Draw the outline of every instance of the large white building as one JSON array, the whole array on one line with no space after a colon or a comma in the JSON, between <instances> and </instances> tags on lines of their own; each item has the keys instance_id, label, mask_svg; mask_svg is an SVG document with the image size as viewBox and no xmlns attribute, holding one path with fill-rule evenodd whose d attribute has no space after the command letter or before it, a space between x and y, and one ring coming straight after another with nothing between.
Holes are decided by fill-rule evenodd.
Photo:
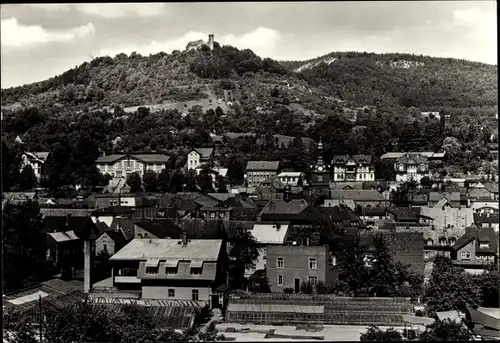
<instances>
[{"instance_id":1,"label":"large white building","mask_svg":"<svg viewBox=\"0 0 500 343\"><path fill-rule=\"evenodd\" d=\"M22 155L21 166L20 171L22 171L25 166L31 166L36 177L39 178L47 172L47 161L49 157L49 152L26 152Z\"/></svg>"},{"instance_id":2,"label":"large white building","mask_svg":"<svg viewBox=\"0 0 500 343\"><path fill-rule=\"evenodd\" d=\"M333 182L374 181L375 179L375 170L371 155L339 155L333 157L332 161L333 171Z\"/></svg>"},{"instance_id":3,"label":"large white building","mask_svg":"<svg viewBox=\"0 0 500 343\"><path fill-rule=\"evenodd\" d=\"M102 174L108 174L117 179L125 178L130 174L136 172L143 176L146 170L152 170L159 174L164 169L166 169L169 156L160 154L112 154L114 155L102 156L96 160L96 166Z\"/></svg>"},{"instance_id":4,"label":"large white building","mask_svg":"<svg viewBox=\"0 0 500 343\"><path fill-rule=\"evenodd\" d=\"M281 173L277 175L277 179L283 183L283 185L289 185L294 187L298 186L299 180L302 180L303 186L306 182L305 177L305 174L302 172L281 172Z\"/></svg>"},{"instance_id":5,"label":"large white building","mask_svg":"<svg viewBox=\"0 0 500 343\"><path fill-rule=\"evenodd\" d=\"M196 170L204 164L208 164L211 168L213 165L213 154L214 148L195 148L188 153L187 159L187 163L186 165L187 169L192 169Z\"/></svg>"},{"instance_id":6,"label":"large white building","mask_svg":"<svg viewBox=\"0 0 500 343\"><path fill-rule=\"evenodd\" d=\"M407 182L413 180L420 183L421 179L426 176L431 177L429 166L428 158L423 155L419 153L407 153L397 159L394 166L396 173L396 181L401 182Z\"/></svg>"}]
</instances>

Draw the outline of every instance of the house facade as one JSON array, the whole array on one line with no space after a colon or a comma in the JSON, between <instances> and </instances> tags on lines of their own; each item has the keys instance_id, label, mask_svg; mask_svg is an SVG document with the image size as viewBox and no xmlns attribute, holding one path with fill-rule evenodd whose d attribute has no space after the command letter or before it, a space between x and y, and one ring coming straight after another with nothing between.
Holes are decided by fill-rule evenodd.
<instances>
[{"instance_id":1,"label":"house facade","mask_svg":"<svg viewBox=\"0 0 500 343\"><path fill-rule=\"evenodd\" d=\"M305 182L305 174L302 172L281 172L281 173L277 175L277 179L284 185L289 185L294 187L299 186L299 183L302 182L302 186Z\"/></svg>"},{"instance_id":2,"label":"house facade","mask_svg":"<svg viewBox=\"0 0 500 343\"><path fill-rule=\"evenodd\" d=\"M468 229L466 234L459 238L453 248L451 259L455 265L460 266L471 273L481 273L487 265L496 263L498 244L498 237L494 232L492 227L472 227Z\"/></svg>"},{"instance_id":3,"label":"house facade","mask_svg":"<svg viewBox=\"0 0 500 343\"><path fill-rule=\"evenodd\" d=\"M222 240L212 239L188 240L186 234L180 239L134 239L109 259L112 264L113 286L119 290L133 290L141 292L142 299L173 300L181 300L206 303L215 305L219 303L219 294L216 294L216 289L220 286L227 283L227 253Z\"/></svg>"},{"instance_id":4,"label":"house facade","mask_svg":"<svg viewBox=\"0 0 500 343\"><path fill-rule=\"evenodd\" d=\"M195 148L188 153L187 157L187 161L186 168L189 169L198 169L201 165L206 164L210 167L213 167L213 156L214 148Z\"/></svg>"},{"instance_id":5,"label":"house facade","mask_svg":"<svg viewBox=\"0 0 500 343\"><path fill-rule=\"evenodd\" d=\"M366 181L375 181L375 171L374 164L372 161L372 156L368 155L338 155L333 157L331 165L333 166L333 182L350 182L357 181L361 182Z\"/></svg>"},{"instance_id":6,"label":"house facade","mask_svg":"<svg viewBox=\"0 0 500 343\"><path fill-rule=\"evenodd\" d=\"M278 175L279 169L279 161L248 161L246 168L246 174L245 176L249 187L256 187L264 181L269 178L273 178Z\"/></svg>"},{"instance_id":7,"label":"house facade","mask_svg":"<svg viewBox=\"0 0 500 343\"><path fill-rule=\"evenodd\" d=\"M123 179L132 173L136 172L143 176L146 170L152 170L159 174L164 169L166 169L169 156L161 154L112 154L114 155L102 156L96 160L96 166L102 174L109 174L115 179Z\"/></svg>"},{"instance_id":8,"label":"house facade","mask_svg":"<svg viewBox=\"0 0 500 343\"><path fill-rule=\"evenodd\" d=\"M423 155L419 153L407 153L397 159L394 165L395 170L396 174L396 182L407 182L413 180L419 183L424 176L431 177L429 166L429 162L428 158Z\"/></svg>"},{"instance_id":9,"label":"house facade","mask_svg":"<svg viewBox=\"0 0 500 343\"><path fill-rule=\"evenodd\" d=\"M95 251L96 255L102 253L106 253L110 255L114 255L118 251L126 244L127 240L124 233L118 228L104 232L103 232L98 236L95 242Z\"/></svg>"},{"instance_id":10,"label":"house facade","mask_svg":"<svg viewBox=\"0 0 500 343\"><path fill-rule=\"evenodd\" d=\"M289 245L273 246L271 245L267 247L267 257L266 270L272 292L282 292L288 288L292 288L295 293L299 293L302 282L310 282L313 287L320 281L327 285L332 285L334 282L335 272L334 259L330 258L328 247L324 246L307 246Z\"/></svg>"},{"instance_id":11,"label":"house facade","mask_svg":"<svg viewBox=\"0 0 500 343\"><path fill-rule=\"evenodd\" d=\"M49 169L50 159L50 152L25 152L21 157L21 164L20 171L22 171L24 167L30 165L35 175L39 179L42 175L46 175Z\"/></svg>"}]
</instances>

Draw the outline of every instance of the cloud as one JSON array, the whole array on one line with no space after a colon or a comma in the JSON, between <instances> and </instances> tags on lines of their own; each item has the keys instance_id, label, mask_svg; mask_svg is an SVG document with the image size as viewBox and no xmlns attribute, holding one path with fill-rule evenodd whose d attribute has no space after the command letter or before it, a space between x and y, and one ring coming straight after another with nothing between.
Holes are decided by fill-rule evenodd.
<instances>
[{"instance_id":1,"label":"cloud","mask_svg":"<svg viewBox=\"0 0 500 343\"><path fill-rule=\"evenodd\" d=\"M9 19L1 20L1 45L4 46L19 48L30 46L34 46L51 42L65 42L95 34L95 28L93 24L89 23L83 26L72 28L68 30L47 30L40 26L32 25L25 26L19 24L15 18L11 18Z\"/></svg>"},{"instance_id":2,"label":"cloud","mask_svg":"<svg viewBox=\"0 0 500 343\"><path fill-rule=\"evenodd\" d=\"M215 40L222 45L231 45L240 49L250 49L260 56L270 56L277 47L281 36L279 32L270 28L259 27L255 31L239 35L230 34L219 37L215 36ZM202 39L207 41L208 37L208 33L197 32L191 31L179 38L162 41L158 41L154 40L146 44L137 46L124 46L113 48L105 48L100 50L98 56L114 56L120 53L130 54L134 51L143 55L154 54L162 51L169 53L174 50L184 50L186 46L189 42Z\"/></svg>"}]
</instances>

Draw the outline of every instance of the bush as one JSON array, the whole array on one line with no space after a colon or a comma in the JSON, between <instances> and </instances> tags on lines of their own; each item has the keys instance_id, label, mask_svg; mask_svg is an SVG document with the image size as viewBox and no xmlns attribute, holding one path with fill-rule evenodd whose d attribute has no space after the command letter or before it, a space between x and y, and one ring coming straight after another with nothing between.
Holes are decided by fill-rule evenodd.
<instances>
[{"instance_id":1,"label":"bush","mask_svg":"<svg viewBox=\"0 0 500 343\"><path fill-rule=\"evenodd\" d=\"M282 291L287 294L292 294L294 293L294 289L290 287L286 288Z\"/></svg>"},{"instance_id":2,"label":"bush","mask_svg":"<svg viewBox=\"0 0 500 343\"><path fill-rule=\"evenodd\" d=\"M418 310L415 312L415 316L420 317L424 317L424 313L420 310Z\"/></svg>"}]
</instances>

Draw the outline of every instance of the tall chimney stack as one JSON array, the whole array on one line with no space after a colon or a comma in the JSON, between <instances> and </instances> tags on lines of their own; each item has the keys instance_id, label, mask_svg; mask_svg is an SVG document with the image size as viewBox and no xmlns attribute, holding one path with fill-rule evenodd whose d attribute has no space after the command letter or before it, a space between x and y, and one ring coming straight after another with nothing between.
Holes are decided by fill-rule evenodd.
<instances>
[{"instance_id":1,"label":"tall chimney stack","mask_svg":"<svg viewBox=\"0 0 500 343\"><path fill-rule=\"evenodd\" d=\"M214 49L214 34L209 34L208 41L208 45L211 51L212 50Z\"/></svg>"},{"instance_id":2,"label":"tall chimney stack","mask_svg":"<svg viewBox=\"0 0 500 343\"><path fill-rule=\"evenodd\" d=\"M87 239L84 242L84 292L88 294L90 291L90 273L91 245L91 241Z\"/></svg>"},{"instance_id":3,"label":"tall chimney stack","mask_svg":"<svg viewBox=\"0 0 500 343\"><path fill-rule=\"evenodd\" d=\"M183 247L186 247L187 245L187 233L184 231L183 231L181 236L182 238L182 243Z\"/></svg>"}]
</instances>

